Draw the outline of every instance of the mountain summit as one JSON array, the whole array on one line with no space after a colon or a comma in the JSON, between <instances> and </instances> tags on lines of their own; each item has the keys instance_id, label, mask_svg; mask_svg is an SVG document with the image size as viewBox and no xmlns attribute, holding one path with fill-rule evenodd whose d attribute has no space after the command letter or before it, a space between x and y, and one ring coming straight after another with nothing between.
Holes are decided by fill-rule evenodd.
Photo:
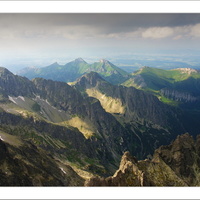
<instances>
[{"instance_id":1,"label":"mountain summit","mask_svg":"<svg viewBox=\"0 0 200 200\"><path fill-rule=\"evenodd\" d=\"M86 63L86 61L85 61L80 57L76 59L75 58L74 62L79 63Z\"/></svg>"},{"instance_id":2,"label":"mountain summit","mask_svg":"<svg viewBox=\"0 0 200 200\"><path fill-rule=\"evenodd\" d=\"M107 64L111 63L107 60L103 59L102 59L101 58L100 63Z\"/></svg>"}]
</instances>

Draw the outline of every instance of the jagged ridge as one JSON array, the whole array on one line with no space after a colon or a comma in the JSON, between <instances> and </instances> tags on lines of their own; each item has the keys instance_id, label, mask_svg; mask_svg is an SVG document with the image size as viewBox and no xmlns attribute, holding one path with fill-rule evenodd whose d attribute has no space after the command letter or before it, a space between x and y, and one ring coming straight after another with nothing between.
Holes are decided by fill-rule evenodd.
<instances>
[{"instance_id":1,"label":"jagged ridge","mask_svg":"<svg viewBox=\"0 0 200 200\"><path fill-rule=\"evenodd\" d=\"M171 144L167 146L162 146L156 150L152 159L150 160L143 160L139 161L134 157L131 156L129 152L125 152L121 160L120 167L112 177L102 178L94 177L84 183L87 186L200 186L200 166L199 162L200 158L200 142L200 135L197 136L196 143L194 140L189 134L183 134L185 135L178 136L176 140Z\"/></svg>"}]
</instances>

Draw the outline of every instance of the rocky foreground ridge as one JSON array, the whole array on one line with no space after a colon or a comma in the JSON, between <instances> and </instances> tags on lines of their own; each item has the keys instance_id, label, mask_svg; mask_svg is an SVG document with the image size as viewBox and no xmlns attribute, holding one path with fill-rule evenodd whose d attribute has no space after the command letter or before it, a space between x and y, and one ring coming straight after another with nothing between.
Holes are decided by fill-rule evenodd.
<instances>
[{"instance_id":1,"label":"rocky foreground ridge","mask_svg":"<svg viewBox=\"0 0 200 200\"><path fill-rule=\"evenodd\" d=\"M119 168L114 175L106 178L94 177L89 180L85 182L85 186L199 186L200 184L200 135L197 136L196 141L187 133L177 137L177 139L169 145L165 146L162 146L155 151L152 160L149 159L138 161L135 157L131 156L129 152L125 152L122 157L121 162Z\"/></svg>"}]
</instances>

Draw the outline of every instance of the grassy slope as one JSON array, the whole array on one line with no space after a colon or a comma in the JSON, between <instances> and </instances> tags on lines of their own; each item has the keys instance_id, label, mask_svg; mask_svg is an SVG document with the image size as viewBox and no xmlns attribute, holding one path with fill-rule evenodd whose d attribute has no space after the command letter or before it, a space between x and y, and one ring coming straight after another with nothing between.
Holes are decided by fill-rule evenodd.
<instances>
[{"instance_id":1,"label":"grassy slope","mask_svg":"<svg viewBox=\"0 0 200 200\"><path fill-rule=\"evenodd\" d=\"M22 73L23 76L26 76L31 79L37 77L41 77L47 79L58 80L56 81L72 82L84 74L94 71L98 73L103 77L107 79L110 83L111 82L115 84L118 84L126 80L129 75L127 72L117 67L111 63L107 61L103 62L96 62L92 64L89 64L82 60L82 61L76 59L76 60L70 62L65 65L60 65L57 63L55 63L49 66L41 68L34 68L28 69L23 72Z\"/></svg>"},{"instance_id":2,"label":"grassy slope","mask_svg":"<svg viewBox=\"0 0 200 200\"><path fill-rule=\"evenodd\" d=\"M142 90L151 92L152 93L158 97L162 102L172 105L176 106L179 104L178 103L165 97L163 97L160 93L160 89L168 87L173 88L173 86L177 83L179 83L186 80L190 78L196 79L200 79L200 74L199 72L191 71L190 73L186 71L180 69L168 70L161 69L149 67L144 67L131 75L134 76L122 84L123 85L128 87L132 86ZM134 78L139 75L141 78L141 82L143 81L145 86L141 88L134 80Z\"/></svg>"},{"instance_id":3,"label":"grassy slope","mask_svg":"<svg viewBox=\"0 0 200 200\"><path fill-rule=\"evenodd\" d=\"M144 75L149 76L147 77L157 80L155 79L159 78L164 81L166 81L170 83L173 83L185 80L191 77L196 79L199 78L200 78L200 73L196 72L190 72L192 73L185 72L181 70L177 69L173 70L166 70L155 68L145 67L143 68L137 72L132 75L139 75L137 74Z\"/></svg>"}]
</instances>

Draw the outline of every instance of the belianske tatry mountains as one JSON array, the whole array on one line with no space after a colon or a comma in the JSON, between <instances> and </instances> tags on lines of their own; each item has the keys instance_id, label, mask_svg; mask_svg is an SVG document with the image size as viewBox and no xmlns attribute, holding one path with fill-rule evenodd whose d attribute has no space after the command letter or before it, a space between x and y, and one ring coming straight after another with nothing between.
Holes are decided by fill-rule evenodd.
<instances>
[{"instance_id":1,"label":"belianske tatry mountains","mask_svg":"<svg viewBox=\"0 0 200 200\"><path fill-rule=\"evenodd\" d=\"M106 60L102 60L93 64L88 64L83 59L79 58L63 66L56 63L44 68L27 68L21 71L20 75L15 75L3 67L0 68L0 156L0 186L7 186L146 186L200 186L199 178L200 172L199 133L200 127L199 121L200 115L200 74L197 70L186 68L180 68L172 70L166 70L144 67L131 75ZM195 142L194 137L198 137Z\"/></svg>"}]
</instances>

